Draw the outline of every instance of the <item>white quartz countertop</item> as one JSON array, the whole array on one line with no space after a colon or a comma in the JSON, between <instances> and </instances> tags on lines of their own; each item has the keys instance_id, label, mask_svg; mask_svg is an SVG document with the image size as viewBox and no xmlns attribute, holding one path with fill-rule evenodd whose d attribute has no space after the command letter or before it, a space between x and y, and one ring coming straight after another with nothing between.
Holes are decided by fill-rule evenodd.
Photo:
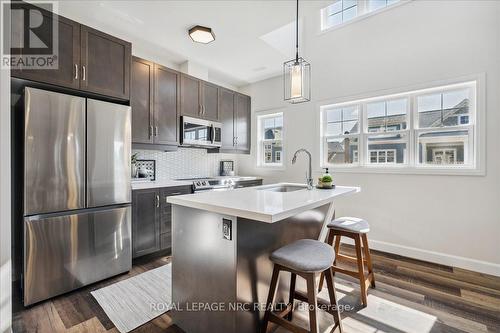
<instances>
[{"instance_id":1,"label":"white quartz countertop","mask_svg":"<svg viewBox=\"0 0 500 333\"><path fill-rule=\"evenodd\" d=\"M334 189L317 189L307 190L306 188L291 192L278 192L267 190L267 189L278 186L306 186L302 184L286 183L280 183L278 184L267 185L224 191L214 191L167 197L168 202L174 204L229 215L236 216L271 223L290 217L307 210L316 208L323 205L331 202L337 197L355 193L360 191L360 187L338 186Z\"/></svg>"},{"instance_id":2,"label":"white quartz countertop","mask_svg":"<svg viewBox=\"0 0 500 333\"><path fill-rule=\"evenodd\" d=\"M131 186L132 190L150 189L153 188L174 187L177 186L188 186L192 185L192 181L185 181L169 180L165 180L151 181L145 180L147 181L133 181L131 182Z\"/></svg>"}]
</instances>

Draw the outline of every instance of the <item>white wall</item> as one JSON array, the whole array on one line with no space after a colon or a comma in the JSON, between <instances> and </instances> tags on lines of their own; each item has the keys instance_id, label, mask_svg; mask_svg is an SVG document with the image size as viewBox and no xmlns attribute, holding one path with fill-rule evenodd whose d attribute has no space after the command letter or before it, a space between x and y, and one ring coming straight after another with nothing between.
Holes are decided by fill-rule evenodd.
<instances>
[{"instance_id":1,"label":"white wall","mask_svg":"<svg viewBox=\"0 0 500 333\"><path fill-rule=\"evenodd\" d=\"M500 119L500 1L420 1L416 0L318 36L318 13L306 13L305 58L312 63L312 102L296 105L285 104L282 100L282 78L278 77L253 84L242 89L252 95L252 109L255 117L255 111L285 107L285 128L286 168L283 172L256 168L255 144L256 126L254 120L252 129L253 145L252 155L239 157L240 174L264 176L266 182L286 181L304 181L305 158L295 165L290 164L291 154L300 147L313 150L316 176L320 175L316 115L318 101L356 95L389 89L395 89L486 72L486 110L486 131L487 153L486 176L449 176L343 173L334 173L337 184L362 186L362 193L338 201L338 214L365 217L371 222L372 229L369 237L374 248L427 260L500 275L500 152L498 148Z\"/></svg>"}]
</instances>

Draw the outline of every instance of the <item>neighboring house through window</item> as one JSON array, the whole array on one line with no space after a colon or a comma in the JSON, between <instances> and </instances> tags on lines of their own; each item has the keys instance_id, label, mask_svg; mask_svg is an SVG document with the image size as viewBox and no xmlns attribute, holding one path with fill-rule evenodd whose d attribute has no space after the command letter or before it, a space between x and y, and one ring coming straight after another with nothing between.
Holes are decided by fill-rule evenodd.
<instances>
[{"instance_id":1,"label":"neighboring house through window","mask_svg":"<svg viewBox=\"0 0 500 333\"><path fill-rule=\"evenodd\" d=\"M321 138L322 167L353 167L368 166L412 168L434 167L439 168L463 168L474 169L476 165L477 147L474 135L477 131L476 122L476 81L406 92L388 96L372 97L362 100L320 106L322 131Z\"/></svg>"},{"instance_id":2,"label":"neighboring house through window","mask_svg":"<svg viewBox=\"0 0 500 333\"><path fill-rule=\"evenodd\" d=\"M283 141L283 113L278 113L257 115L258 131L258 163L259 166L267 166L271 167L276 166L282 166Z\"/></svg>"}]
</instances>

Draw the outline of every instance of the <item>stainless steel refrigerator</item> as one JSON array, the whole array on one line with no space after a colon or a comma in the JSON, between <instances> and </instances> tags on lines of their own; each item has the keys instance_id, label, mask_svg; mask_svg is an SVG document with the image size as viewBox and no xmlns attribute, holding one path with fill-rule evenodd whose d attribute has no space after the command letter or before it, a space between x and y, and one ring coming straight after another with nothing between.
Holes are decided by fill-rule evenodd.
<instances>
[{"instance_id":1,"label":"stainless steel refrigerator","mask_svg":"<svg viewBox=\"0 0 500 333\"><path fill-rule=\"evenodd\" d=\"M25 87L24 116L24 269L23 280L24 304L29 305L131 269L131 188L130 183L131 115L130 107L96 100Z\"/></svg>"}]
</instances>

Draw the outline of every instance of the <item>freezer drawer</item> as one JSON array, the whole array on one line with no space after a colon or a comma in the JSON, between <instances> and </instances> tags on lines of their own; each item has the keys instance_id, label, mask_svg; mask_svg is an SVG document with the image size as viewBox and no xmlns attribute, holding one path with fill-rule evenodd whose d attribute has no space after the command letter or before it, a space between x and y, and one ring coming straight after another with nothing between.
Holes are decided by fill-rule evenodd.
<instances>
[{"instance_id":1,"label":"freezer drawer","mask_svg":"<svg viewBox=\"0 0 500 333\"><path fill-rule=\"evenodd\" d=\"M24 215L30 215L85 208L85 99L80 97L46 91L33 88L26 88L24 117L25 121L24 156Z\"/></svg>"},{"instance_id":2,"label":"freezer drawer","mask_svg":"<svg viewBox=\"0 0 500 333\"><path fill-rule=\"evenodd\" d=\"M24 304L29 305L115 275L130 270L131 266L131 210L130 206L111 208L103 210L81 211L77 214L43 217L24 218Z\"/></svg>"},{"instance_id":3,"label":"freezer drawer","mask_svg":"<svg viewBox=\"0 0 500 333\"><path fill-rule=\"evenodd\" d=\"M131 107L95 100L87 99L87 207L94 207L131 202L131 163L130 159L131 149Z\"/></svg>"}]
</instances>

